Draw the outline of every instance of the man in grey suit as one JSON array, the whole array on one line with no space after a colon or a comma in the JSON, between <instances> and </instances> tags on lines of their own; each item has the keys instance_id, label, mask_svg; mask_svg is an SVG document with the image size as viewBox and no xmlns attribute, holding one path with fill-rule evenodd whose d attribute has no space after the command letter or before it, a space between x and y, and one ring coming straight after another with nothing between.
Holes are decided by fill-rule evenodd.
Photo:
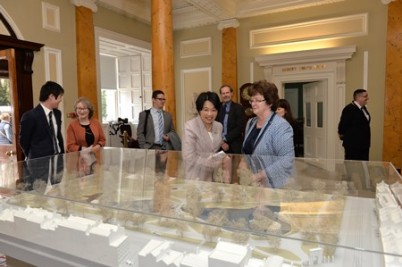
<instances>
[{"instance_id":1,"label":"man in grey suit","mask_svg":"<svg viewBox=\"0 0 402 267\"><path fill-rule=\"evenodd\" d=\"M139 123L137 129L137 138L140 148L149 149L165 150L167 144L170 140L169 135L173 132L175 132L171 116L169 113L163 110L164 105L166 100L164 92L160 90L155 90L152 95L152 100L153 106L151 109L143 111L139 114Z\"/></svg>"}]
</instances>

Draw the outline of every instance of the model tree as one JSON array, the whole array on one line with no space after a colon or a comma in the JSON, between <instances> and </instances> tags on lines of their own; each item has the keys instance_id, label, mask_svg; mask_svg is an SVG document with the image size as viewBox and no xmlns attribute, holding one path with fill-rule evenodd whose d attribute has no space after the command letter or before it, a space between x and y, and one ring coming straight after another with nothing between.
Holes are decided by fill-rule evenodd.
<instances>
[{"instance_id":1,"label":"model tree","mask_svg":"<svg viewBox=\"0 0 402 267\"><path fill-rule=\"evenodd\" d=\"M246 245L248 242L249 238L249 234L246 232L242 231L242 229L245 229L248 225L248 223L245 218L240 218L237 220L232 222L232 226L234 229L232 235L232 239L233 239L235 243L240 244ZM235 230L238 229L240 230Z\"/></svg>"},{"instance_id":2,"label":"model tree","mask_svg":"<svg viewBox=\"0 0 402 267\"><path fill-rule=\"evenodd\" d=\"M186 203L183 209L194 217L194 218L199 216L203 210L203 206L201 202L202 197L200 192L196 186L192 185L188 188L186 196Z\"/></svg>"}]
</instances>

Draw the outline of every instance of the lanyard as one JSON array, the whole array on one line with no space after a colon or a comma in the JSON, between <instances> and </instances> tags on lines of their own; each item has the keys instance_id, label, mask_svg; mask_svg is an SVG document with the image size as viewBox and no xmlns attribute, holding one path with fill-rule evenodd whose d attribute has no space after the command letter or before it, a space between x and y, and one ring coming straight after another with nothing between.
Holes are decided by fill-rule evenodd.
<instances>
[{"instance_id":1,"label":"lanyard","mask_svg":"<svg viewBox=\"0 0 402 267\"><path fill-rule=\"evenodd\" d=\"M273 114L269 120L267 124L263 130L259 135L253 146L252 153L253 154L255 149L259 143L261 141L262 137L272 122L274 117L276 114L277 113L273 113Z\"/></svg>"}]
</instances>

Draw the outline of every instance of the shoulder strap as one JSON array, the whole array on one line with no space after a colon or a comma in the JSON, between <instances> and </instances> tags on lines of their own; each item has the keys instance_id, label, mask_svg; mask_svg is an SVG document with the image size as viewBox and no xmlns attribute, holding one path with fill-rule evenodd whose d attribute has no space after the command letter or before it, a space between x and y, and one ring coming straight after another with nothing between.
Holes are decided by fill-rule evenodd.
<instances>
[{"instance_id":1,"label":"shoulder strap","mask_svg":"<svg viewBox=\"0 0 402 267\"><path fill-rule=\"evenodd\" d=\"M4 137L11 143L12 141L7 137L5 133L2 132L4 131L0 131L0 134Z\"/></svg>"},{"instance_id":2,"label":"shoulder strap","mask_svg":"<svg viewBox=\"0 0 402 267\"><path fill-rule=\"evenodd\" d=\"M150 109L146 110L145 111L145 115L146 113L145 117L144 132L144 136L146 136L147 127L149 114L150 114Z\"/></svg>"}]
</instances>

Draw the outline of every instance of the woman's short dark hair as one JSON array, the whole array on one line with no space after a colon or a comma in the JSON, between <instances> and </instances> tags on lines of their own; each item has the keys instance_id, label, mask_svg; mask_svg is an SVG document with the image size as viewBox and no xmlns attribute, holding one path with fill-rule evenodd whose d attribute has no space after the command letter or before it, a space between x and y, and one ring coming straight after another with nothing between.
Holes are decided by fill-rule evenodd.
<instances>
[{"instance_id":1,"label":"woman's short dark hair","mask_svg":"<svg viewBox=\"0 0 402 267\"><path fill-rule=\"evenodd\" d=\"M51 81L47 81L41 88L39 99L40 102L46 101L52 93L56 98L60 95L62 95L64 94L64 90L62 86L55 82Z\"/></svg>"},{"instance_id":2,"label":"woman's short dark hair","mask_svg":"<svg viewBox=\"0 0 402 267\"><path fill-rule=\"evenodd\" d=\"M295 118L293 116L290 104L286 99L279 99L277 104L277 108L283 108L285 111L284 118L292 125L296 122Z\"/></svg>"},{"instance_id":3,"label":"woman's short dark hair","mask_svg":"<svg viewBox=\"0 0 402 267\"><path fill-rule=\"evenodd\" d=\"M204 104L206 101L210 101L219 112L220 106L221 104L220 99L217 93L209 91L205 92L203 92L197 97L196 102L196 108L199 113L203 108Z\"/></svg>"},{"instance_id":4,"label":"woman's short dark hair","mask_svg":"<svg viewBox=\"0 0 402 267\"><path fill-rule=\"evenodd\" d=\"M261 81L254 82L249 88L249 96L253 96L257 94L261 94L264 98L267 105L271 105L271 110L274 111L276 110L278 100L279 100L278 90L275 84L267 81L265 80L259 80Z\"/></svg>"},{"instance_id":5,"label":"woman's short dark hair","mask_svg":"<svg viewBox=\"0 0 402 267\"><path fill-rule=\"evenodd\" d=\"M94 113L94 109L93 105L88 98L84 97L79 97L75 102L74 107L74 111L76 111L77 107L78 104L81 103L87 107L89 111L88 118L91 119Z\"/></svg>"}]
</instances>

